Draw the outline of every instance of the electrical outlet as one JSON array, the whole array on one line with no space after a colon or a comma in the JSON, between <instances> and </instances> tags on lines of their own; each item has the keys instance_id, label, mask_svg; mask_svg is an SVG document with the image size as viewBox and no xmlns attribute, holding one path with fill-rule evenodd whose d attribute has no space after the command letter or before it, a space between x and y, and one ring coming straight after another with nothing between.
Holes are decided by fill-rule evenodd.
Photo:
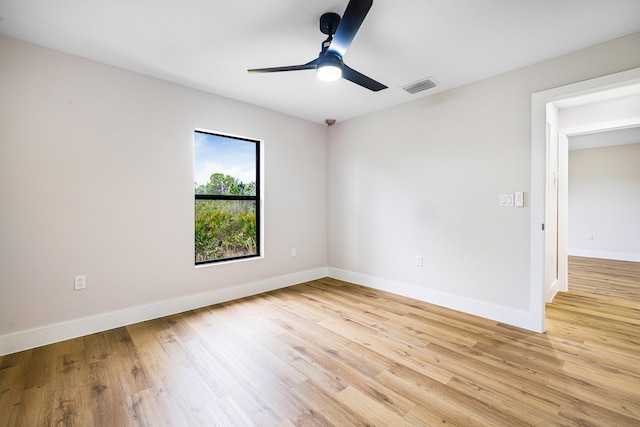
<instances>
[{"instance_id":1,"label":"electrical outlet","mask_svg":"<svg viewBox=\"0 0 640 427\"><path fill-rule=\"evenodd\" d=\"M291 255L292 257L296 257L297 256L297 252L296 248L292 248L291 251Z\"/></svg>"},{"instance_id":2,"label":"electrical outlet","mask_svg":"<svg viewBox=\"0 0 640 427\"><path fill-rule=\"evenodd\" d=\"M417 255L416 258L416 266L423 267L423 257L421 255Z\"/></svg>"},{"instance_id":3,"label":"electrical outlet","mask_svg":"<svg viewBox=\"0 0 640 427\"><path fill-rule=\"evenodd\" d=\"M82 290L86 288L86 276L82 275L80 276L75 276L74 279L74 290Z\"/></svg>"}]
</instances>

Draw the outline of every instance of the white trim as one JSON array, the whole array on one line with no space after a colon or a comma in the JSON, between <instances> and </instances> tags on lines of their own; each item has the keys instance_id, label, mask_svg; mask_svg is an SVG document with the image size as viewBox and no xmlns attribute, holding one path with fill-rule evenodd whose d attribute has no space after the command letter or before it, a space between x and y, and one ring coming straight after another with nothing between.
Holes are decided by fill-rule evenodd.
<instances>
[{"instance_id":1,"label":"white trim","mask_svg":"<svg viewBox=\"0 0 640 427\"><path fill-rule=\"evenodd\" d=\"M559 286L560 282L559 280L555 280L551 285L549 291L549 296L547 299L548 302L552 302L559 290Z\"/></svg>"},{"instance_id":2,"label":"white trim","mask_svg":"<svg viewBox=\"0 0 640 427\"><path fill-rule=\"evenodd\" d=\"M551 96L544 93L532 93L532 103L531 112L532 116L531 127L532 136L531 151L531 165L530 220L530 301L531 329L541 333L545 330L544 319L544 306L547 294L545 287L545 232L543 228L546 212L546 145L547 123L546 117L547 97Z\"/></svg>"},{"instance_id":3,"label":"white trim","mask_svg":"<svg viewBox=\"0 0 640 427\"><path fill-rule=\"evenodd\" d=\"M559 291L568 291L568 257L567 253L568 241L568 199L569 160L568 137L559 130L558 141L558 161L560 173L557 213L558 223L558 240L557 244L558 274L558 286L556 291L553 295Z\"/></svg>"},{"instance_id":4,"label":"white trim","mask_svg":"<svg viewBox=\"0 0 640 427\"><path fill-rule=\"evenodd\" d=\"M587 134L594 132L606 131L630 128L638 126L640 123L640 116L633 116L623 119L600 122L589 123L583 125L559 129L559 135L565 138L578 135Z\"/></svg>"},{"instance_id":5,"label":"white trim","mask_svg":"<svg viewBox=\"0 0 640 427\"><path fill-rule=\"evenodd\" d=\"M327 268L318 268L311 270L289 274L233 287L180 297L100 314L0 336L0 356L44 345L149 320L215 304L255 295L305 282L322 278L327 276Z\"/></svg>"},{"instance_id":6,"label":"white trim","mask_svg":"<svg viewBox=\"0 0 640 427\"><path fill-rule=\"evenodd\" d=\"M640 262L640 254L634 253L618 252L602 251L583 249L577 249L569 248L567 251L569 256L585 257L590 258L607 259L612 260L625 261Z\"/></svg>"},{"instance_id":7,"label":"white trim","mask_svg":"<svg viewBox=\"0 0 640 427\"><path fill-rule=\"evenodd\" d=\"M432 290L413 285L336 268L329 267L328 271L330 277L341 280L419 300L425 302L489 319L530 330L531 322L529 313L498 305L437 291Z\"/></svg>"}]
</instances>

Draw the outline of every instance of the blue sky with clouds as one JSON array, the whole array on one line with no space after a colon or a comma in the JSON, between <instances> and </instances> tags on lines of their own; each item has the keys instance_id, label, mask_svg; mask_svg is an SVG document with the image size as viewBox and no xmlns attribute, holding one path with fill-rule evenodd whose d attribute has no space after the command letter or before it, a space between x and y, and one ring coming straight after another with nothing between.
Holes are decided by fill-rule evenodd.
<instances>
[{"instance_id":1,"label":"blue sky with clouds","mask_svg":"<svg viewBox=\"0 0 640 427\"><path fill-rule=\"evenodd\" d=\"M195 162L194 179L196 186L206 184L213 173L221 173L232 176L245 183L256 181L256 142L247 141L234 138L195 131L194 136L194 158Z\"/></svg>"}]
</instances>

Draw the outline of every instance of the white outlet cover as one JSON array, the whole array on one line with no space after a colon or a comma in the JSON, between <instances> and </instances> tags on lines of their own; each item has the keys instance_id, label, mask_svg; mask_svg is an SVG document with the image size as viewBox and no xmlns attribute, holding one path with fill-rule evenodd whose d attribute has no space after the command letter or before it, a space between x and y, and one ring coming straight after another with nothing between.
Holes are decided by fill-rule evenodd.
<instances>
[{"instance_id":1,"label":"white outlet cover","mask_svg":"<svg viewBox=\"0 0 640 427\"><path fill-rule=\"evenodd\" d=\"M74 279L74 290L82 290L86 288L86 276L75 276Z\"/></svg>"}]
</instances>

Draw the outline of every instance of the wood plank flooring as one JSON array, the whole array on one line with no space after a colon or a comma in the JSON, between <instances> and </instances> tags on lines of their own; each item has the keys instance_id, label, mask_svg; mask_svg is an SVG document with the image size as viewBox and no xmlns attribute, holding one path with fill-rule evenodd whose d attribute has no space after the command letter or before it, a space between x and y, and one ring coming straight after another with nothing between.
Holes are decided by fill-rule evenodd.
<instances>
[{"instance_id":1,"label":"wood plank flooring","mask_svg":"<svg viewBox=\"0 0 640 427\"><path fill-rule=\"evenodd\" d=\"M444 426L640 426L640 264L577 258L570 259L570 292L559 294L547 308L547 334L537 334L410 299L331 279L319 280L249 298L137 324L1 357L0 362L0 426Z\"/></svg>"}]
</instances>

